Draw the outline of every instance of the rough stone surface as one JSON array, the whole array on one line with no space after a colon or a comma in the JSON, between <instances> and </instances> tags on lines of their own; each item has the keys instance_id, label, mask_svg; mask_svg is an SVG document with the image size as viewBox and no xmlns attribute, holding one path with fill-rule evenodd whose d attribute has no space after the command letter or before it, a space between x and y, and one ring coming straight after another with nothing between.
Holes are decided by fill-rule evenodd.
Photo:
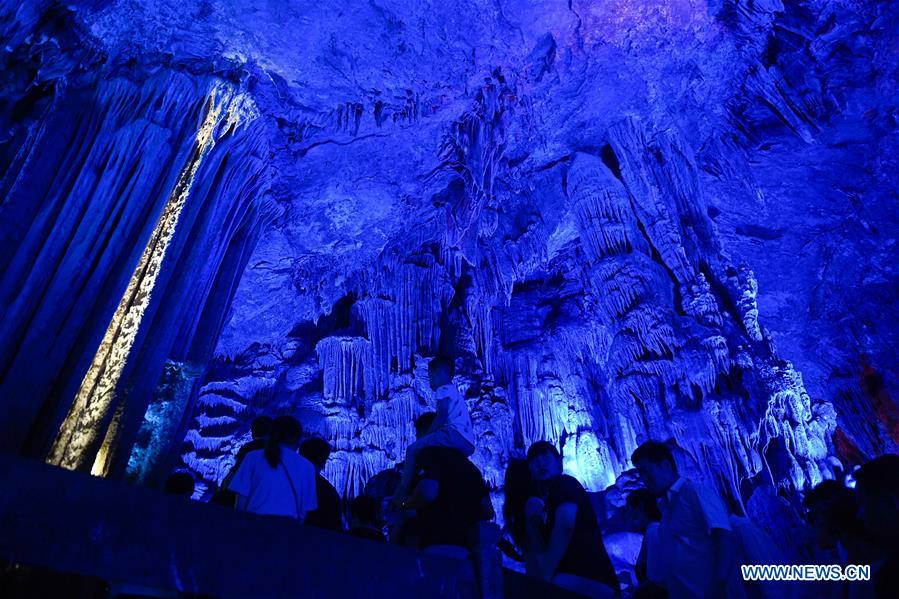
<instances>
[{"instance_id":1,"label":"rough stone surface","mask_svg":"<svg viewBox=\"0 0 899 599\"><path fill-rule=\"evenodd\" d=\"M474 460L498 490L506 460L540 438L560 444L567 469L594 492L620 481L634 446L649 438L677 440L682 467L716 484L732 503L774 521L770 487L803 488L864 457L896 449L899 437L896 376L899 212L896 200L899 17L888 2L837 0L699 2L684 0L361 2L110 0L90 2L2 4L4 79L3 193L9 193L31 135L62 129L69 96L125 73L145 90L155 76L226 82L253 100L266 182L252 193L271 202L257 236L241 246L240 270L211 294L223 325L204 327L204 351L185 352L160 344L151 375L133 382L157 390L131 456L133 473L146 449L146 428L170 401L186 407L165 430L186 431L181 456L209 489L223 477L256 414L293 413L336 448L324 473L347 498L359 492L372 475L402 459L416 414L433 406L425 365L438 351L453 354L479 439ZM2 243L16 250L29 229L17 215L36 209L4 201ZM195 385L175 384L164 377L177 363L205 369ZM245 168L225 169L225 177L252 177ZM10 258L2 258L0 277L11 276ZM192 277L192 271L173 266L173 277Z\"/></svg>"}]
</instances>

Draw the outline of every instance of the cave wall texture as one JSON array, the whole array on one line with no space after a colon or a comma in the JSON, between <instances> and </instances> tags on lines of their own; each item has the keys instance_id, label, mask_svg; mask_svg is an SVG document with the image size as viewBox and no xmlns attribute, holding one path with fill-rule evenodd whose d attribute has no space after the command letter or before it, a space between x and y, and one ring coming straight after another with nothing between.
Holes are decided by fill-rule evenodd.
<instances>
[{"instance_id":1,"label":"cave wall texture","mask_svg":"<svg viewBox=\"0 0 899 599\"><path fill-rule=\"evenodd\" d=\"M108 0L9 2L0 2L2 46L0 260L0 445L68 467L153 483L181 464L195 472L205 493L223 477L256 415L290 413L336 447L324 473L347 498L359 493L370 476L402 459L415 416L432 405L426 363L437 351L453 354L479 439L474 460L498 491L506 461L540 438L560 445L567 470L595 492L621 481L634 447L648 438L677 440L681 467L716 484L732 504L761 515L771 510L759 496L803 488L899 443L897 348L899 14L889 2L844 0L650 0L490 1Z\"/></svg>"}]
</instances>

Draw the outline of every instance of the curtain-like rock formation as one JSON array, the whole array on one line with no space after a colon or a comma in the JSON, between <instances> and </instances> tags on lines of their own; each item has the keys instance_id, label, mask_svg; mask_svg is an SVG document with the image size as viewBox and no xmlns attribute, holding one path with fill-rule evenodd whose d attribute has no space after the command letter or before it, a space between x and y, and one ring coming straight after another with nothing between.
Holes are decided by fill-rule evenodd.
<instances>
[{"instance_id":1,"label":"curtain-like rock formation","mask_svg":"<svg viewBox=\"0 0 899 599\"><path fill-rule=\"evenodd\" d=\"M213 351L237 282L262 228L273 215L263 198L268 182L265 147L253 102L234 85L163 68L155 73L111 71L95 86L58 87L51 105L34 123L18 149L4 180L3 225L8 260L2 269L2 379L4 448L41 455L60 465L106 473L115 461L122 472L167 360L192 364L198 378ZM164 442L152 451L161 463L170 464L191 389L170 416L171 423L156 423L156 428L175 427L171 432L154 431ZM59 76L76 68L61 62Z\"/></svg>"},{"instance_id":2,"label":"curtain-like rock formation","mask_svg":"<svg viewBox=\"0 0 899 599\"><path fill-rule=\"evenodd\" d=\"M5 448L45 456L65 421L53 461L151 482L179 459L199 476L201 496L220 484L256 415L294 414L335 448L324 473L348 499L375 474L403 459L416 416L434 406L426 365L438 352L452 355L478 438L475 460L500 498L504 465L538 438L559 444L567 469L593 491L607 489L612 508L631 479L629 454L647 438L675 440L682 468L717 485L733 505L775 523L779 488L790 494L899 443L895 377L896 311L896 143L895 48L899 23L888 3L601 0L548 4L460 0L437 5L347 0L334 7L300 2L170 0L50 3L1 4L5 61L0 158L4 166L0 266L0 430ZM82 383L113 369L117 374L101 405Z\"/></svg>"}]
</instances>

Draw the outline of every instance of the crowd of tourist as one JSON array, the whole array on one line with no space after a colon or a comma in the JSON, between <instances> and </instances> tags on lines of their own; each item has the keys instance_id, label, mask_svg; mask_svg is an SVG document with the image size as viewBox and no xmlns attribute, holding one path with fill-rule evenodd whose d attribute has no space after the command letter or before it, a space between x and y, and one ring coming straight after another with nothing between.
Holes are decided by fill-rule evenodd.
<instances>
[{"instance_id":1,"label":"crowd of tourist","mask_svg":"<svg viewBox=\"0 0 899 599\"><path fill-rule=\"evenodd\" d=\"M741 564L788 564L772 539L744 515L732 514L714 489L681 474L669 444L648 440L630 456L642 486L627 494L625 515L631 528L643 536L633 573L616 571L605 545L599 519L585 487L575 478L564 473L562 457L554 444L541 440L531 445L524 460L512 459L504 480L503 529L500 535L488 487L478 468L469 460L475 445L470 415L453 379L453 361L437 357L429 365L429 381L437 399L437 411L422 414L415 422L417 440L408 448L405 463L372 478L364 493L350 500L346 510L338 492L321 474L332 450L323 438L303 438L300 423L292 416L260 417L252 423L252 440L240 449L213 502L264 515L293 518L308 525L338 531L369 541L413 546L425 552L473 559L481 585L490 585L490 553L501 551L530 575L590 598L615 596L691 598L809 596L789 583L743 581ZM816 588L816 595L836 597L899 597L899 455L882 455L854 471L854 488L833 480L825 481L805 494L806 528L829 564L871 565L870 581L836 582ZM193 479L181 472L168 480L166 491L186 495L193 493Z\"/></svg>"}]
</instances>

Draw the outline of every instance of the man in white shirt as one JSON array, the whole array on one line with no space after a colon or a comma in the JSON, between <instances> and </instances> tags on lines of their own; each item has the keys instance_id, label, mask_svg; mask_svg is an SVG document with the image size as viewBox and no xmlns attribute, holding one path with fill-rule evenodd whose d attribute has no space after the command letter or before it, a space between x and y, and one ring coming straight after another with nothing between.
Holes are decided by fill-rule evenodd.
<instances>
[{"instance_id":1,"label":"man in white shirt","mask_svg":"<svg viewBox=\"0 0 899 599\"><path fill-rule=\"evenodd\" d=\"M649 441L637 448L632 455L632 461L647 489L660 498L659 505L662 515L658 531L658 546L661 551L661 563L663 583L672 599L689 598L716 598L742 596L743 589L735 577L737 566L734 560L734 548L729 517L725 506L715 492L693 481L680 477L671 451L665 444Z\"/></svg>"},{"instance_id":2,"label":"man in white shirt","mask_svg":"<svg viewBox=\"0 0 899 599\"><path fill-rule=\"evenodd\" d=\"M303 521L307 513L317 508L315 467L308 460L296 452L302 431L299 422L291 416L282 416L274 420L272 432L265 449L252 451L246 456L228 485L230 490L238 495L237 508L259 514L291 517Z\"/></svg>"}]
</instances>

